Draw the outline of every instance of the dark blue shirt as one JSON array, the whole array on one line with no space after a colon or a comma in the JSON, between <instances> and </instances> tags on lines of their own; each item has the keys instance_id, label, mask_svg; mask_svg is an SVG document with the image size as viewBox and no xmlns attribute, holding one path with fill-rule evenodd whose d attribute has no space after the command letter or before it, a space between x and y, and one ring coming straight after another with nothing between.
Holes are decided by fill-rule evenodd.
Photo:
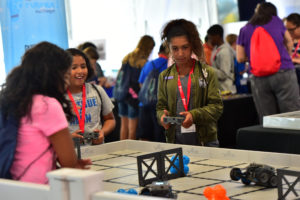
<instances>
[{"instance_id":1,"label":"dark blue shirt","mask_svg":"<svg viewBox=\"0 0 300 200\"><path fill-rule=\"evenodd\" d=\"M142 84L145 80L147 76L154 68L154 67L160 71L158 72L161 72L167 68L167 59L163 57L159 57L159 58L153 60L146 63L144 67L143 67L139 77L139 83L141 83ZM152 63L153 61L154 65Z\"/></svg>"}]
</instances>

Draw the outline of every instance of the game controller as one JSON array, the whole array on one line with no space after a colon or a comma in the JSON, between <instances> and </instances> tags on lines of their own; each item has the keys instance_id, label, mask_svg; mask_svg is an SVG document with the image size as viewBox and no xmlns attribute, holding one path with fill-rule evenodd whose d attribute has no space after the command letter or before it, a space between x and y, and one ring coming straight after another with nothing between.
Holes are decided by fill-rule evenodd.
<instances>
[{"instance_id":1,"label":"game controller","mask_svg":"<svg viewBox=\"0 0 300 200\"><path fill-rule=\"evenodd\" d=\"M163 119L164 123L169 124L167 123L181 125L185 118L184 116L170 117L172 116L165 116Z\"/></svg>"},{"instance_id":2,"label":"game controller","mask_svg":"<svg viewBox=\"0 0 300 200\"><path fill-rule=\"evenodd\" d=\"M80 145L85 143L90 144L91 144L93 139L98 139L99 135L99 133L97 132L86 132L82 133L77 133L83 136L83 139L77 137L73 138L74 143L76 148L77 148L77 155L78 159L81 159L81 152Z\"/></svg>"},{"instance_id":3,"label":"game controller","mask_svg":"<svg viewBox=\"0 0 300 200\"><path fill-rule=\"evenodd\" d=\"M75 142L75 144L79 144L80 146L80 143L87 143L87 144L91 143L93 139L95 140L99 138L99 133L97 132L86 132L82 133L77 133L82 136L84 137L82 139L78 138L73 138L73 139Z\"/></svg>"},{"instance_id":4,"label":"game controller","mask_svg":"<svg viewBox=\"0 0 300 200\"><path fill-rule=\"evenodd\" d=\"M86 132L82 134L82 133L79 134L83 136L83 139L87 140L98 139L99 135L99 133L97 132Z\"/></svg>"}]
</instances>

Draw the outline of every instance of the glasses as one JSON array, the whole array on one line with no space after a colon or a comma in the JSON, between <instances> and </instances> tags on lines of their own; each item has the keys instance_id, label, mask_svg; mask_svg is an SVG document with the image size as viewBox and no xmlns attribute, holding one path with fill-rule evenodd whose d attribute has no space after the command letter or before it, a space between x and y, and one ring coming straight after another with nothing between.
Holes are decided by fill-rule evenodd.
<instances>
[{"instance_id":1,"label":"glasses","mask_svg":"<svg viewBox=\"0 0 300 200\"><path fill-rule=\"evenodd\" d=\"M293 28L288 28L287 30L290 32L292 32L296 30L299 26L297 26Z\"/></svg>"}]
</instances>

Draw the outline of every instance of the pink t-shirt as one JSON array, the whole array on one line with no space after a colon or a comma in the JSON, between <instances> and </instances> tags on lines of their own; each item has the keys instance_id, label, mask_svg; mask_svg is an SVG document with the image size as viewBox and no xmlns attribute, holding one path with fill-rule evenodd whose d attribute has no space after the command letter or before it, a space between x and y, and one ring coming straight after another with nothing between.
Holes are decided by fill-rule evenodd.
<instances>
[{"instance_id":1,"label":"pink t-shirt","mask_svg":"<svg viewBox=\"0 0 300 200\"><path fill-rule=\"evenodd\" d=\"M11 172L13 178L21 181L28 182L47 184L48 180L46 176L46 173L54 169L56 164L56 156L48 137L63 129L68 127L68 123L60 103L54 98L41 95L34 95L31 113L31 119L27 116L21 119L17 142L15 157L12 165Z\"/></svg>"}]
</instances>

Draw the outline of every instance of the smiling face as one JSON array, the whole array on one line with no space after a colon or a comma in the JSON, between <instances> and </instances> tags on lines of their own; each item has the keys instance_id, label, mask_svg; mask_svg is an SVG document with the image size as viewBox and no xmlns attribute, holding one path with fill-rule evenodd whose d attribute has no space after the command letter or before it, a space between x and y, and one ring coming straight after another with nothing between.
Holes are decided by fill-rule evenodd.
<instances>
[{"instance_id":1,"label":"smiling face","mask_svg":"<svg viewBox=\"0 0 300 200\"><path fill-rule=\"evenodd\" d=\"M170 39L170 52L174 60L178 66L184 66L190 62L191 61L192 49L191 45L188 40L186 36L177 36Z\"/></svg>"},{"instance_id":2,"label":"smiling face","mask_svg":"<svg viewBox=\"0 0 300 200\"><path fill-rule=\"evenodd\" d=\"M74 57L73 55L73 60L71 69L70 82L70 88L75 89L81 91L81 89L87 78L88 73L88 69L84 58L82 56L76 55Z\"/></svg>"}]
</instances>

